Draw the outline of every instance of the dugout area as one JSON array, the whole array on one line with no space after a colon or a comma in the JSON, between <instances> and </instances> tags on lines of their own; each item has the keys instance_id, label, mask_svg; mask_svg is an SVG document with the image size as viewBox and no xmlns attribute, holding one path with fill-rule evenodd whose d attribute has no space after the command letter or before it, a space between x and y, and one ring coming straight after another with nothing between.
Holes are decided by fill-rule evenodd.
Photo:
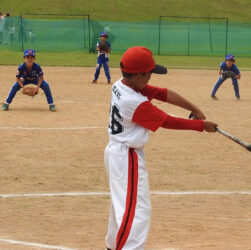
<instances>
[{"instance_id":1,"label":"dugout area","mask_svg":"<svg viewBox=\"0 0 251 250\"><path fill-rule=\"evenodd\" d=\"M100 83L90 84L95 68L51 67L43 67L46 81L50 84L57 108L57 113L49 112L45 97L41 89L38 96L31 98L18 93L8 111L0 113L0 249L39 249L39 246L26 244L31 243L63 247L60 249L105 249L104 239L106 234L110 200L107 194L108 188L103 161L103 151L108 141L107 128L111 85L106 84L105 75L101 72ZM250 153L219 134L210 134L187 131L174 131L161 129L155 133L151 133L149 141L145 149L151 191L167 191L168 193L160 195L155 194L151 195L152 209L152 221L146 249L248 249L251 244L250 236L251 228L251 182ZM251 86L248 81L251 77L251 71L242 71L242 78L239 82L241 98L240 103L235 100L233 86L228 79L216 93L220 100L216 102L210 99L210 92L217 78L217 72L213 70L178 70L170 69L167 76L152 76L151 84L172 89L198 105L205 113L209 120L215 121L223 129L247 142L251 142L250 125L250 112ZM17 67L2 66L0 72L0 98L4 101L13 83ZM187 117L189 113L173 106L154 101L157 106L171 114ZM120 78L120 69L111 69L112 80ZM21 244L8 242L3 239L24 242ZM30 194L30 197L14 197L21 194ZM72 195L60 196L63 192L72 192ZM41 194L56 194L48 197ZM182 191L192 191L181 195ZM5 193L12 196L4 198ZM209 194L205 191L216 191Z\"/></svg>"}]
</instances>

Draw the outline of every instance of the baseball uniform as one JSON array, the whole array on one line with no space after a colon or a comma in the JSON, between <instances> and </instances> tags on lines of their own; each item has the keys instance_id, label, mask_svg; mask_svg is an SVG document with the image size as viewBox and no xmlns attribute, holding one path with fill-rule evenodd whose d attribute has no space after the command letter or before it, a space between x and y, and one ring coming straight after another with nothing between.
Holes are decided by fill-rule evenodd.
<instances>
[{"instance_id":1,"label":"baseball uniform","mask_svg":"<svg viewBox=\"0 0 251 250\"><path fill-rule=\"evenodd\" d=\"M94 77L94 81L97 81L98 78L100 73L100 70L102 66L103 65L106 77L107 77L108 82L110 82L111 78L109 70L109 55L111 48L111 44L107 41L105 41L106 45L107 45L108 51L103 51L99 50L98 52L97 61L96 71ZM102 36L108 37L108 36L106 32L101 32L100 34L100 38ZM100 42L98 42L96 46L98 48L100 48Z\"/></svg>"},{"instance_id":2,"label":"baseball uniform","mask_svg":"<svg viewBox=\"0 0 251 250\"><path fill-rule=\"evenodd\" d=\"M222 62L220 65L220 69L224 72L225 71L231 71L235 73L236 75L240 75L240 72L236 64L233 64L229 69L227 66L226 62ZM221 85L227 78L225 80L221 75L218 80L215 84L211 93L211 96L214 97L217 91ZM236 98L240 98L239 90L238 81L236 78L231 78L232 80L232 85L233 83ZM227 55L226 58L226 60L234 60L234 56L232 55Z\"/></svg>"},{"instance_id":3,"label":"baseball uniform","mask_svg":"<svg viewBox=\"0 0 251 250\"><path fill-rule=\"evenodd\" d=\"M18 71L17 72L16 77L20 79L23 79L23 85L33 84L37 85L38 83L39 78L43 75L43 72L39 64L35 63L34 62L30 71L26 66L25 62L18 67ZM45 94L49 105L53 104L53 99L50 88L48 83L44 80L40 86L43 90ZM9 104L11 103L16 94L20 89L21 88L18 82L15 82L6 100L6 103ZM35 51L33 50L26 50L24 53L24 57L27 56L34 56L35 58Z\"/></svg>"},{"instance_id":4,"label":"baseball uniform","mask_svg":"<svg viewBox=\"0 0 251 250\"><path fill-rule=\"evenodd\" d=\"M110 122L108 132L110 140L105 150L105 164L110 188L111 200L110 214L106 239L106 244L108 249L125 250L143 250L145 244L150 226L151 208L149 193L148 174L145 163L144 147L148 140L149 136L149 131L155 131L160 127L172 129L187 129L203 131L204 123L199 120L195 121L174 117L167 114L152 104L150 100L155 99L166 102L168 91L166 88L161 88L149 85L141 90L136 89L125 83L121 78L112 87L111 95ZM134 66L137 67L138 61L137 48L148 56L142 59L145 67L144 72L165 73L161 65L153 65L147 66L147 57L152 57L149 51L142 47L134 47L135 49L129 58L131 63L128 67L132 66L130 72L134 71ZM121 60L126 56L127 51Z\"/></svg>"}]
</instances>

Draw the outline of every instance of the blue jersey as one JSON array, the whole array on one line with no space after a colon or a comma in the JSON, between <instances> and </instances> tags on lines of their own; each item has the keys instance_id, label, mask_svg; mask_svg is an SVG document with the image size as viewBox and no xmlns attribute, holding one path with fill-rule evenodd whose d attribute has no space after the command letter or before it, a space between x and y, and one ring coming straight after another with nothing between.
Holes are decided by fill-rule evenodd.
<instances>
[{"instance_id":1,"label":"blue jersey","mask_svg":"<svg viewBox=\"0 0 251 250\"><path fill-rule=\"evenodd\" d=\"M223 72L226 71L232 71L236 73L236 75L240 75L240 72L237 66L234 64L229 68L227 66L225 62L223 62L220 64L220 68L221 68Z\"/></svg>"},{"instance_id":2,"label":"blue jersey","mask_svg":"<svg viewBox=\"0 0 251 250\"><path fill-rule=\"evenodd\" d=\"M98 51L98 57L108 57L108 52L104 51ZM110 51L111 49L111 44L107 41L105 41L106 44L109 49ZM98 42L96 46L98 48L100 44L100 42Z\"/></svg>"},{"instance_id":3,"label":"blue jersey","mask_svg":"<svg viewBox=\"0 0 251 250\"><path fill-rule=\"evenodd\" d=\"M17 78L23 78L25 82L37 82L39 78L39 77L43 75L43 72L39 64L33 63L31 70L29 71L27 67L25 62L18 67L18 71L16 75Z\"/></svg>"}]
</instances>

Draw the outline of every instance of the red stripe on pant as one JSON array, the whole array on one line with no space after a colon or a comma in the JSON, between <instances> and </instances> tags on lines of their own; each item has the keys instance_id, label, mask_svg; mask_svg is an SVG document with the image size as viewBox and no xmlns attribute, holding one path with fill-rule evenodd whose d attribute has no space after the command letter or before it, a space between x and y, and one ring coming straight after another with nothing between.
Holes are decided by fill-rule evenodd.
<instances>
[{"instance_id":1,"label":"red stripe on pant","mask_svg":"<svg viewBox=\"0 0 251 250\"><path fill-rule=\"evenodd\" d=\"M116 242L116 250L121 250L125 244L129 236L133 221L135 213L137 199L138 177L138 157L136 152L131 148L129 148L129 153L128 160L129 164L128 169L128 184L127 189L126 206L122 222L117 235Z\"/></svg>"}]
</instances>

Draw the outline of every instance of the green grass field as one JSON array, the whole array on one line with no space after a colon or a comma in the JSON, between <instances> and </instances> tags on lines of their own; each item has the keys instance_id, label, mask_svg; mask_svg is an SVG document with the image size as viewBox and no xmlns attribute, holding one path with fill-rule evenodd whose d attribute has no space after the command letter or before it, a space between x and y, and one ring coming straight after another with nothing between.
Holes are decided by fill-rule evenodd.
<instances>
[{"instance_id":1,"label":"green grass field","mask_svg":"<svg viewBox=\"0 0 251 250\"><path fill-rule=\"evenodd\" d=\"M102 20L119 21L157 20L160 15L196 16L211 17L228 17L230 21L243 22L250 22L251 5L249 0L161 0L157 1L147 0L126 0L128 1L120 0L70 0L41 0L7 0L0 0L0 9L3 13L8 12L13 16L20 15L21 12L26 13L54 13L77 14L90 14L92 19Z\"/></svg>"},{"instance_id":2,"label":"green grass field","mask_svg":"<svg viewBox=\"0 0 251 250\"><path fill-rule=\"evenodd\" d=\"M42 52L38 53L36 59L39 64L43 66L61 66L94 67L97 59L96 54L90 54L81 52L63 53L47 53ZM156 63L162 64L169 68L181 68L204 69L218 69L221 61L223 61L224 57L211 57L189 56L155 56ZM23 52L3 51L0 54L0 65L18 65L22 63ZM238 66L241 70L250 70L251 66L251 58L237 58L236 62ZM119 64L122 54L111 54L110 61L110 67L119 67Z\"/></svg>"},{"instance_id":3,"label":"green grass field","mask_svg":"<svg viewBox=\"0 0 251 250\"><path fill-rule=\"evenodd\" d=\"M139 0L136 2L132 0L123 1L121 0L98 0L94 1L88 0L52 0L54 1L44 0L40 1L36 0L28 0L24 1L20 0L0 0L0 11L3 13L8 12L13 16L17 16L21 13L53 13L76 14L91 14L91 19L113 21L137 21L158 20L160 15L218 17L227 17L230 21L237 22L250 22L251 4L251 0L161 0L157 1L147 0ZM56 53L46 53L42 52L37 54L37 60L41 65L62 66L94 66L96 62L96 55L82 52ZM169 68L190 68L217 69L219 64L224 59L220 57L178 56L156 56L156 61L165 65ZM19 65L22 61L22 53L11 51L0 51L0 65ZM243 70L248 70L251 66L251 58L237 58L237 65ZM121 54L111 54L110 67L118 67L121 56ZM63 19L68 17L59 17Z\"/></svg>"}]
</instances>

